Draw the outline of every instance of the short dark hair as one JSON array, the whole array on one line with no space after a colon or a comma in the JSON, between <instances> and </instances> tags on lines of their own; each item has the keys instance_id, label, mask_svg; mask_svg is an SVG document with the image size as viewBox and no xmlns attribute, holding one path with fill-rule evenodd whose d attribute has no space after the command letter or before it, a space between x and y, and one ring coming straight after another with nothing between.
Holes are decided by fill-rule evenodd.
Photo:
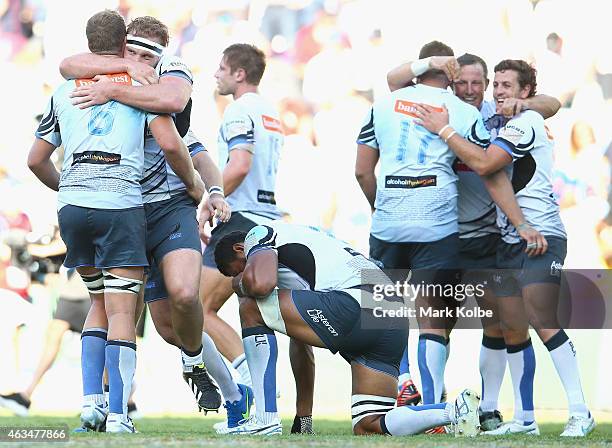
<instances>
[{"instance_id":1,"label":"short dark hair","mask_svg":"<svg viewBox=\"0 0 612 448\"><path fill-rule=\"evenodd\" d=\"M163 23L157 19L151 16L143 16L133 19L127 27L127 34L145 38L156 41L166 48L169 42L169 34L168 27Z\"/></svg>"},{"instance_id":2,"label":"short dark hair","mask_svg":"<svg viewBox=\"0 0 612 448\"><path fill-rule=\"evenodd\" d=\"M126 36L126 28L124 20L118 12L106 9L93 15L87 22L86 29L89 50L93 53L111 55L121 55L123 50Z\"/></svg>"},{"instance_id":3,"label":"short dark hair","mask_svg":"<svg viewBox=\"0 0 612 448\"><path fill-rule=\"evenodd\" d=\"M422 47L419 53L419 59L423 59L434 56L454 56L453 50L447 45L439 41L431 41ZM442 70L438 70L430 69L418 78L421 80L428 78L443 76L447 77Z\"/></svg>"},{"instance_id":4,"label":"short dark hair","mask_svg":"<svg viewBox=\"0 0 612 448\"><path fill-rule=\"evenodd\" d=\"M478 64L482 66L485 79L488 79L488 68L486 62L482 58L478 56L473 54L466 53L457 58L457 61L460 67Z\"/></svg>"},{"instance_id":5,"label":"short dark hair","mask_svg":"<svg viewBox=\"0 0 612 448\"><path fill-rule=\"evenodd\" d=\"M221 238L214 249L214 257L217 268L224 276L230 276L227 269L229 264L236 259L236 253L233 249L234 244L244 242L247 234L245 231L233 231Z\"/></svg>"},{"instance_id":6,"label":"short dark hair","mask_svg":"<svg viewBox=\"0 0 612 448\"><path fill-rule=\"evenodd\" d=\"M523 60L506 59L497 64L494 69L496 73L501 71L512 70L517 72L519 85L521 89L528 85L530 86L530 89L528 97L533 97L536 93L537 84L536 79L536 69Z\"/></svg>"},{"instance_id":7,"label":"short dark hair","mask_svg":"<svg viewBox=\"0 0 612 448\"><path fill-rule=\"evenodd\" d=\"M264 73L266 65L265 55L262 51L253 45L247 44L234 44L224 49L223 54L225 59L225 63L229 66L232 73L241 68L246 72L246 82L252 85L258 85Z\"/></svg>"}]
</instances>

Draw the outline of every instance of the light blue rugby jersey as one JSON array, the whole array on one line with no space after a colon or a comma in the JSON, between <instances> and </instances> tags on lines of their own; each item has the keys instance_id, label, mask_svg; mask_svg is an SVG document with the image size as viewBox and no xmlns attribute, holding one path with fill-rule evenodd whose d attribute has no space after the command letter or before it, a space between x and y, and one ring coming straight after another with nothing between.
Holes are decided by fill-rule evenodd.
<instances>
[{"instance_id":1,"label":"light blue rugby jersey","mask_svg":"<svg viewBox=\"0 0 612 448\"><path fill-rule=\"evenodd\" d=\"M441 138L415 123L414 103L423 103L438 108L445 104L449 112L450 125L461 136L485 148L489 143L489 134L477 109L461 101L448 90L418 84L397 90L376 101L366 117L357 142L379 151L380 171L377 177L377 188L374 213L372 219L371 235L381 240L391 242L428 242L437 241L458 231L457 192L457 177L452 168L455 156Z\"/></svg>"},{"instance_id":2,"label":"light blue rugby jersey","mask_svg":"<svg viewBox=\"0 0 612 448\"><path fill-rule=\"evenodd\" d=\"M158 116L114 101L84 109L72 105L69 95L78 84L89 82L89 80L71 80L63 83L52 95L35 135L55 146L64 145L64 157L60 179L58 199L58 209L68 204L89 208L110 209L121 209L142 206L140 182L143 174L144 158L143 152L145 128ZM113 82L137 85L127 74L114 75Z\"/></svg>"}]
</instances>

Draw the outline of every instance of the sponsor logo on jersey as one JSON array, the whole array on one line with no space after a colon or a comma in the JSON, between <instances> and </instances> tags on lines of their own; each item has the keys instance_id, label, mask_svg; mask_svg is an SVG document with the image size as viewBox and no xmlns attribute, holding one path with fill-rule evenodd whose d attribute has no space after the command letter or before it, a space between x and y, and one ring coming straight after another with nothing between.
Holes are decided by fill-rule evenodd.
<instances>
[{"instance_id":1,"label":"sponsor logo on jersey","mask_svg":"<svg viewBox=\"0 0 612 448\"><path fill-rule=\"evenodd\" d=\"M306 311L314 323L319 323L323 324L332 335L339 336L337 332L329 322L327 318L323 314L322 310L316 309L311 309Z\"/></svg>"},{"instance_id":2,"label":"sponsor logo on jersey","mask_svg":"<svg viewBox=\"0 0 612 448\"><path fill-rule=\"evenodd\" d=\"M282 133L282 127L281 123L278 119L266 115L262 115L262 123L264 128L270 131Z\"/></svg>"},{"instance_id":3,"label":"sponsor logo on jersey","mask_svg":"<svg viewBox=\"0 0 612 448\"><path fill-rule=\"evenodd\" d=\"M267 191L263 190L258 190L257 193L257 201L261 203L264 203L276 205L275 196L274 192Z\"/></svg>"},{"instance_id":4,"label":"sponsor logo on jersey","mask_svg":"<svg viewBox=\"0 0 612 448\"><path fill-rule=\"evenodd\" d=\"M121 155L117 154L109 153L101 151L86 151L79 153L74 153L73 158L72 166L80 163L97 164L106 164L113 165L120 164L121 159Z\"/></svg>"},{"instance_id":5,"label":"sponsor logo on jersey","mask_svg":"<svg viewBox=\"0 0 612 448\"><path fill-rule=\"evenodd\" d=\"M420 103L418 103L402 100L397 100L395 104L394 111L399 113L413 117L418 118L416 114L416 110L415 106ZM429 105L434 111L438 112L442 112L443 110L442 108Z\"/></svg>"},{"instance_id":6,"label":"sponsor logo on jersey","mask_svg":"<svg viewBox=\"0 0 612 448\"><path fill-rule=\"evenodd\" d=\"M433 175L429 175L425 176L418 176L414 177L410 176L385 176L385 188L401 188L408 189L435 186L437 185L437 176Z\"/></svg>"},{"instance_id":7,"label":"sponsor logo on jersey","mask_svg":"<svg viewBox=\"0 0 612 448\"><path fill-rule=\"evenodd\" d=\"M501 129L498 135L500 137L517 146L525 135L525 131L511 124L507 124L504 128Z\"/></svg>"},{"instance_id":8,"label":"sponsor logo on jersey","mask_svg":"<svg viewBox=\"0 0 612 448\"><path fill-rule=\"evenodd\" d=\"M113 74L106 75L109 80L114 83L125 85L132 85L132 80L130 76L126 73L119 73ZM85 86L95 84L93 83L97 82L92 79L76 79L75 82L77 87Z\"/></svg>"}]
</instances>

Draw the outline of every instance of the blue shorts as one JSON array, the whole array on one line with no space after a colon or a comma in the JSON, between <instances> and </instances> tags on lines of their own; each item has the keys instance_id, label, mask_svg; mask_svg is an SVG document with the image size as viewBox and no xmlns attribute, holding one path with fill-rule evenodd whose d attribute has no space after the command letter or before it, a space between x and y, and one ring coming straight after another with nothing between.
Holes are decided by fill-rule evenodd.
<instances>
[{"instance_id":1,"label":"blue shorts","mask_svg":"<svg viewBox=\"0 0 612 448\"><path fill-rule=\"evenodd\" d=\"M214 251L218 242L226 235L235 231L240 231L249 232L254 227L259 224L244 216L238 212L233 212L228 222L217 224L212 231L210 240L204 251L203 258L203 265L212 268L217 268L214 257Z\"/></svg>"},{"instance_id":2,"label":"blue shorts","mask_svg":"<svg viewBox=\"0 0 612 448\"><path fill-rule=\"evenodd\" d=\"M364 313L371 314L371 310L362 310L356 300L347 293L340 291L321 292L306 290L293 290L291 293L293 302L304 321L308 324L330 351L334 354L338 352L349 363L356 362L372 369L383 372L394 377L399 376L399 366L407 341L407 330L402 326L393 325L383 328L364 328L362 324L362 317Z\"/></svg>"},{"instance_id":3,"label":"blue shorts","mask_svg":"<svg viewBox=\"0 0 612 448\"><path fill-rule=\"evenodd\" d=\"M546 253L537 257L528 257L525 252L526 246L525 240L515 244L501 243L498 251L497 262L498 271L495 277L494 288L496 296L500 297L521 296L522 288L530 284L539 283L552 283L560 285L563 265L567 251L567 240L558 237L546 236L548 244L548 249Z\"/></svg>"},{"instance_id":4,"label":"blue shorts","mask_svg":"<svg viewBox=\"0 0 612 448\"><path fill-rule=\"evenodd\" d=\"M196 215L197 207L193 200L185 193L181 193L166 200L144 204L147 221L147 253L151 267L148 273L144 301L148 302L167 298L168 295L159 266L164 256L172 251L180 249L191 249L201 253L201 246Z\"/></svg>"},{"instance_id":5,"label":"blue shorts","mask_svg":"<svg viewBox=\"0 0 612 448\"><path fill-rule=\"evenodd\" d=\"M146 225L144 207L138 207L123 209L98 209L88 208L71 205L65 205L58 212L58 220L61 237L67 248L64 264L67 268L90 266L100 269L105 269L121 267L148 266L145 242Z\"/></svg>"},{"instance_id":6,"label":"blue shorts","mask_svg":"<svg viewBox=\"0 0 612 448\"><path fill-rule=\"evenodd\" d=\"M498 249L502 243L500 234L491 234L481 237L460 239L459 264L462 271L462 282L467 283L482 282L487 281L488 284L492 279L493 272L497 264L497 253Z\"/></svg>"}]
</instances>

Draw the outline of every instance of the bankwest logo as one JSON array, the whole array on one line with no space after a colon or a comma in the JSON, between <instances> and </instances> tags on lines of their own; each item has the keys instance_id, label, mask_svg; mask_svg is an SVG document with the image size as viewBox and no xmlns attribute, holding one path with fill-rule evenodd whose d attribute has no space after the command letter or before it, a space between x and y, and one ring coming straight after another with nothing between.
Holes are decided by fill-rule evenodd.
<instances>
[{"instance_id":1,"label":"bankwest logo","mask_svg":"<svg viewBox=\"0 0 612 448\"><path fill-rule=\"evenodd\" d=\"M418 176L414 177L408 176L385 176L385 188L403 188L408 189L425 187L432 186L436 186L437 182L437 176Z\"/></svg>"},{"instance_id":2,"label":"bankwest logo","mask_svg":"<svg viewBox=\"0 0 612 448\"><path fill-rule=\"evenodd\" d=\"M402 114L417 118L416 111L415 107L418 103L402 100L397 100L395 104L394 111ZM443 110L442 108L429 105L430 107L437 112L442 112Z\"/></svg>"},{"instance_id":3,"label":"bankwest logo","mask_svg":"<svg viewBox=\"0 0 612 448\"><path fill-rule=\"evenodd\" d=\"M263 115L262 116L262 123L264 128L271 131L276 132L282 133L282 128L281 123L279 120L269 116Z\"/></svg>"},{"instance_id":4,"label":"bankwest logo","mask_svg":"<svg viewBox=\"0 0 612 448\"><path fill-rule=\"evenodd\" d=\"M125 85L132 85L132 81L130 76L126 73L119 73L113 74L106 75L109 80L114 83ZM97 82L92 79L77 79L75 81L77 87L85 86L93 84Z\"/></svg>"}]
</instances>

